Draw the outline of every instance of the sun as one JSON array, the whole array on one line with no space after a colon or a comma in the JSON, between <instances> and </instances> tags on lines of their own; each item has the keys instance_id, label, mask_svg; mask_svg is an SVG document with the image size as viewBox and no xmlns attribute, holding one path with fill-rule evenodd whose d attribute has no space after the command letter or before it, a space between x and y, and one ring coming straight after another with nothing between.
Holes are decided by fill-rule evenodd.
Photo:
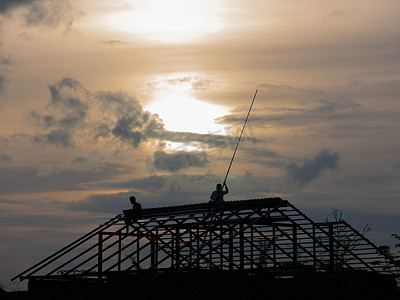
<instances>
[{"instance_id":1,"label":"sun","mask_svg":"<svg viewBox=\"0 0 400 300\"><path fill-rule=\"evenodd\" d=\"M218 31L222 26L222 21L219 15L220 9L218 6L218 1L208 0L161 0L141 1L130 1L128 6L122 11L111 13L106 17L106 22L108 26L118 31L139 35L145 39L174 43L191 41L211 33Z\"/></svg>"},{"instance_id":2,"label":"sun","mask_svg":"<svg viewBox=\"0 0 400 300\"><path fill-rule=\"evenodd\" d=\"M153 113L157 113L163 121L166 129L171 131L184 132L190 132L204 134L216 134L225 135L225 129L223 125L215 123L215 119L229 113L228 108L196 99L186 94L177 92L173 93L170 92L165 94L161 93L157 95L155 100L145 107L145 109Z\"/></svg>"}]
</instances>

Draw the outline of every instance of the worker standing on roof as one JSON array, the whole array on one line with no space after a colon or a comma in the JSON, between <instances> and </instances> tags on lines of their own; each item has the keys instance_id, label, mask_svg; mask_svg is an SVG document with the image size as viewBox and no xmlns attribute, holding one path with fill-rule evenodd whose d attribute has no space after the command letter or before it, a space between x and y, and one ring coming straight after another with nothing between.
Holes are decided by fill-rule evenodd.
<instances>
[{"instance_id":1,"label":"worker standing on roof","mask_svg":"<svg viewBox=\"0 0 400 300\"><path fill-rule=\"evenodd\" d=\"M217 184L216 186L216 190L212 192L211 196L210 197L211 201L213 201L215 206L218 211L222 211L223 210L224 202L223 196L229 193L229 190L225 182L224 181L225 192L221 184Z\"/></svg>"}]
</instances>

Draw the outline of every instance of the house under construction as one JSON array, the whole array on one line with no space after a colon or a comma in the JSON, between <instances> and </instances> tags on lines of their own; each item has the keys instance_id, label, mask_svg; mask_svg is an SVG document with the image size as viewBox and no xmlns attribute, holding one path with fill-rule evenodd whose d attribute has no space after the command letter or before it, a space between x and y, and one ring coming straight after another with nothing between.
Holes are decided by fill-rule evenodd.
<instances>
[{"instance_id":1,"label":"house under construction","mask_svg":"<svg viewBox=\"0 0 400 300\"><path fill-rule=\"evenodd\" d=\"M71 299L79 293L97 293L99 297L133 295L150 297L178 298L259 299L293 299L302 294L303 299L312 299L311 294L319 290L320 299L348 299L343 296L364 293L366 297L380 295L382 299L394 298L400 266L393 258L344 221L316 223L286 200L278 198L265 198L252 200L226 201L222 211L217 211L206 203L143 209L142 219L137 222L128 222L123 214L119 214L55 253L16 276L12 280L29 280L29 293L58 291L59 296L66 295Z\"/></svg>"}]
</instances>

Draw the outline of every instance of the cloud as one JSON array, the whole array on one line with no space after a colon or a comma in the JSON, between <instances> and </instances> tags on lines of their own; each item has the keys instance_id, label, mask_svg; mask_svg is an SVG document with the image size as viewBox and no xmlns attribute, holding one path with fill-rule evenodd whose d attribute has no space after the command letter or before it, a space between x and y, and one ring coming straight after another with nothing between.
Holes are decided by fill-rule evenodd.
<instances>
[{"instance_id":1,"label":"cloud","mask_svg":"<svg viewBox=\"0 0 400 300\"><path fill-rule=\"evenodd\" d=\"M0 3L0 13L4 13L9 11L15 8L21 7L23 6L30 5L36 1L38 0L2 0Z\"/></svg>"},{"instance_id":2,"label":"cloud","mask_svg":"<svg viewBox=\"0 0 400 300\"><path fill-rule=\"evenodd\" d=\"M163 90L171 88L172 89L186 90L195 91L200 91L208 89L214 84L213 81L197 76L183 76L179 77L171 78L168 79L155 81L150 84L150 88Z\"/></svg>"},{"instance_id":3,"label":"cloud","mask_svg":"<svg viewBox=\"0 0 400 300\"><path fill-rule=\"evenodd\" d=\"M160 137L164 139L172 142L191 143L197 144L201 148L211 147L224 148L234 148L237 141L237 137L229 135L205 134L194 133L188 132L183 132L165 131L161 133ZM257 139L253 137L244 137L243 141L246 139L250 139L253 143L257 141Z\"/></svg>"},{"instance_id":4,"label":"cloud","mask_svg":"<svg viewBox=\"0 0 400 300\"><path fill-rule=\"evenodd\" d=\"M206 173L194 175L181 172L175 172L169 175L151 176L139 178L127 181L111 182L106 182L102 183L102 188L119 189L129 190L129 192L93 195L82 200L65 203L66 208L74 211L99 212L109 212L122 213L122 210L131 206L128 200L130 195L135 195L144 208L177 205L181 205L193 203L204 203L209 201L211 193L215 188L216 184L222 182L223 177L213 173ZM225 199L230 200L249 199L254 198L271 197L271 191L276 191L277 187L282 185L284 181L280 178L275 178L268 176L255 175L249 172L245 172L244 174L230 177L228 181L230 192Z\"/></svg>"},{"instance_id":5,"label":"cloud","mask_svg":"<svg viewBox=\"0 0 400 300\"><path fill-rule=\"evenodd\" d=\"M335 9L326 14L322 19L322 21L329 21L336 20L340 20L347 16L348 14L348 12L344 10L340 9Z\"/></svg>"},{"instance_id":6,"label":"cloud","mask_svg":"<svg viewBox=\"0 0 400 300\"><path fill-rule=\"evenodd\" d=\"M0 167L0 190L4 193L9 193L17 191L20 193L33 193L57 191L57 192L66 191L80 191L85 190L85 185L93 184L94 182L109 181L115 176L128 174L132 171L126 166L121 164L103 163L102 164L93 162L87 163L86 166L77 167L76 162L69 165L58 167L48 164L43 164L38 167ZM95 187L101 189L101 185Z\"/></svg>"},{"instance_id":7,"label":"cloud","mask_svg":"<svg viewBox=\"0 0 400 300\"><path fill-rule=\"evenodd\" d=\"M270 99L276 99L285 100L289 99L304 100L302 101L318 98L324 97L326 95L324 91L316 89L312 89L300 88L294 86L288 85L280 85L267 83L263 83L259 86L261 90L262 88L262 92L267 94Z\"/></svg>"},{"instance_id":8,"label":"cloud","mask_svg":"<svg viewBox=\"0 0 400 300\"><path fill-rule=\"evenodd\" d=\"M6 77L4 74L1 74L2 72L0 69L0 93L3 93L5 91L5 87Z\"/></svg>"},{"instance_id":9,"label":"cloud","mask_svg":"<svg viewBox=\"0 0 400 300\"><path fill-rule=\"evenodd\" d=\"M96 139L100 137L109 137L111 133L116 137L122 140L129 140L137 148L144 135L141 131L148 131L155 126L147 123L154 119L149 113L143 112L142 108L136 100L120 92L104 92L92 93L85 89L81 83L71 78L64 78L55 84L49 86L50 94L50 103L42 112L34 111L30 112L30 116L34 120L42 127L46 129L51 129L49 133L37 135L35 140L38 142L52 144L61 147L70 147L74 145L74 141L79 135L86 135L86 139L91 135ZM94 134L89 133L84 130L92 129ZM143 128L145 122L147 127Z\"/></svg>"},{"instance_id":10,"label":"cloud","mask_svg":"<svg viewBox=\"0 0 400 300\"><path fill-rule=\"evenodd\" d=\"M6 72L7 73L8 73L8 69L6 67L2 67L2 66L6 66L11 64L11 63L10 59L1 56L1 53L0 56L0 93L4 93L7 80ZM0 50L2 46L1 35L2 35L1 28L0 29ZM0 25L1 27L1 22Z\"/></svg>"},{"instance_id":11,"label":"cloud","mask_svg":"<svg viewBox=\"0 0 400 300\"><path fill-rule=\"evenodd\" d=\"M2 153L0 153L0 162L6 163L12 161L11 157L6 154Z\"/></svg>"},{"instance_id":12,"label":"cloud","mask_svg":"<svg viewBox=\"0 0 400 300\"><path fill-rule=\"evenodd\" d=\"M62 26L67 28L65 29L71 29L75 20L83 15L83 12L79 10L77 5L78 1L76 0L2 0L0 3L0 14L9 14L17 10L23 10L23 15L26 25L31 26L36 26L52 28L56 28Z\"/></svg>"},{"instance_id":13,"label":"cloud","mask_svg":"<svg viewBox=\"0 0 400 300\"><path fill-rule=\"evenodd\" d=\"M396 170L400 170L400 157L386 157L383 162L384 164L392 169Z\"/></svg>"},{"instance_id":14,"label":"cloud","mask_svg":"<svg viewBox=\"0 0 400 300\"><path fill-rule=\"evenodd\" d=\"M106 194L92 195L83 200L65 203L66 208L74 211L99 212L107 212L122 213L122 210L131 207L128 199L130 195L135 195L138 201L144 208L186 204L208 202L211 191L215 188L215 184L221 180L214 174L209 174L191 175L183 173L175 173L165 176L153 176L145 177L123 182L110 182L104 183L103 188L129 189L129 192Z\"/></svg>"},{"instance_id":15,"label":"cloud","mask_svg":"<svg viewBox=\"0 0 400 300\"><path fill-rule=\"evenodd\" d=\"M265 83L261 85L262 93L267 94L272 105L265 107L254 107L251 116L250 120L253 125L264 126L271 122L281 125L292 125L299 121L317 120L319 119L325 121L327 117L334 119L359 113L363 111L363 107L358 103L347 96L338 94L325 92L321 90L313 89L303 89L288 85L275 85ZM216 122L228 124L239 124L243 122L243 111L238 111L228 115L218 118Z\"/></svg>"},{"instance_id":16,"label":"cloud","mask_svg":"<svg viewBox=\"0 0 400 300\"><path fill-rule=\"evenodd\" d=\"M124 142L127 142L135 147L137 147L144 141L150 138L158 138L163 131L164 133L164 126L161 119L155 114L143 110L142 106L137 100L125 93L121 92L111 92L99 92L95 93L94 100L95 104L98 102L103 113L103 121L99 122L95 125L96 131L96 136L100 136L105 137L110 134Z\"/></svg>"},{"instance_id":17,"label":"cloud","mask_svg":"<svg viewBox=\"0 0 400 300\"><path fill-rule=\"evenodd\" d=\"M61 147L69 147L73 146L73 135L76 128L81 129L84 125L86 117L88 111L89 93L79 82L71 78L64 78L58 83L49 86L51 96L49 105L45 108L46 113L42 113L37 111L31 111L29 115L34 120L41 126L46 129L50 129L50 132L43 134L36 134L34 140L39 143L50 144Z\"/></svg>"},{"instance_id":18,"label":"cloud","mask_svg":"<svg viewBox=\"0 0 400 300\"><path fill-rule=\"evenodd\" d=\"M339 166L340 155L327 149L323 149L311 159L307 158L304 159L302 165L295 162L289 163L286 167L287 174L290 178L299 183L303 185L307 184L316 179L323 170L328 169L334 170Z\"/></svg>"},{"instance_id":19,"label":"cloud","mask_svg":"<svg viewBox=\"0 0 400 300\"><path fill-rule=\"evenodd\" d=\"M51 132L43 137L44 139L44 143L53 144L51 145L59 146L64 148L72 146L72 142L70 133L68 131L64 130L52 130ZM42 138L38 137L38 141Z\"/></svg>"},{"instance_id":20,"label":"cloud","mask_svg":"<svg viewBox=\"0 0 400 300\"><path fill-rule=\"evenodd\" d=\"M112 213L116 214L121 213L123 209L132 208L128 201L129 197L132 193L130 192L127 193L125 192L123 193L106 194L94 195L89 197L84 200L80 201L75 201L68 203L64 204L66 208L70 210L77 211L95 212Z\"/></svg>"},{"instance_id":21,"label":"cloud","mask_svg":"<svg viewBox=\"0 0 400 300\"><path fill-rule=\"evenodd\" d=\"M91 92L75 79L66 77L54 84L48 86L51 94L49 105L41 110L31 111L29 115L41 128L48 131L44 133L38 133L33 140L39 143L50 144L65 148L75 146L80 138L85 141L90 140L94 142L103 139L109 142L118 141L124 144L128 144L136 148L146 141L155 141L161 144L165 141L194 144L203 148L212 147L234 147L237 138L230 136L184 132L175 132L165 130L163 122L158 115L145 111L137 99L122 91L101 91ZM249 138L255 141L254 137Z\"/></svg>"},{"instance_id":22,"label":"cloud","mask_svg":"<svg viewBox=\"0 0 400 300\"><path fill-rule=\"evenodd\" d=\"M195 167L202 167L208 164L207 156L205 152L194 152L178 151L171 153L167 153L163 151L158 151L153 154L153 160L155 169L161 171L175 172L180 170L184 168Z\"/></svg>"},{"instance_id":23,"label":"cloud","mask_svg":"<svg viewBox=\"0 0 400 300\"><path fill-rule=\"evenodd\" d=\"M48 108L49 114L42 114L35 111L30 111L30 116L46 128L50 128L50 127L67 130L76 127L84 122L88 109L89 93L79 82L71 78L64 78L58 83L49 86L51 96Z\"/></svg>"},{"instance_id":24,"label":"cloud","mask_svg":"<svg viewBox=\"0 0 400 300\"><path fill-rule=\"evenodd\" d=\"M118 40L115 39L111 40L106 40L102 42L103 44L112 46L116 46L120 45L124 43L122 40Z\"/></svg>"},{"instance_id":25,"label":"cloud","mask_svg":"<svg viewBox=\"0 0 400 300\"><path fill-rule=\"evenodd\" d=\"M332 99L321 99L320 104L310 111L313 112L320 113L329 112L333 113L337 112L350 111L356 112L361 110L362 106L354 101L351 100L343 96L337 96Z\"/></svg>"}]
</instances>

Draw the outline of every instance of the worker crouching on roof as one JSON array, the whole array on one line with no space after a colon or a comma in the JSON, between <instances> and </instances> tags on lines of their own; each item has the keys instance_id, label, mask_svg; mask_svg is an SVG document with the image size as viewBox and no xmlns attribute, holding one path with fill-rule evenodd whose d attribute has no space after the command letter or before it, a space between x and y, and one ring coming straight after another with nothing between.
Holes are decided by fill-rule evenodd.
<instances>
[{"instance_id":1,"label":"worker crouching on roof","mask_svg":"<svg viewBox=\"0 0 400 300\"><path fill-rule=\"evenodd\" d=\"M127 220L131 221L136 222L142 218L142 209L141 204L137 202L135 197L131 195L130 200L130 201L132 205L132 209L128 210L124 210Z\"/></svg>"},{"instance_id":2,"label":"worker crouching on roof","mask_svg":"<svg viewBox=\"0 0 400 300\"><path fill-rule=\"evenodd\" d=\"M218 211L222 211L224 206L224 198L223 200L224 195L229 193L229 190L226 184L224 182L225 192L221 184L217 184L216 186L216 190L212 192L211 196L210 197L210 201L216 209Z\"/></svg>"}]
</instances>

